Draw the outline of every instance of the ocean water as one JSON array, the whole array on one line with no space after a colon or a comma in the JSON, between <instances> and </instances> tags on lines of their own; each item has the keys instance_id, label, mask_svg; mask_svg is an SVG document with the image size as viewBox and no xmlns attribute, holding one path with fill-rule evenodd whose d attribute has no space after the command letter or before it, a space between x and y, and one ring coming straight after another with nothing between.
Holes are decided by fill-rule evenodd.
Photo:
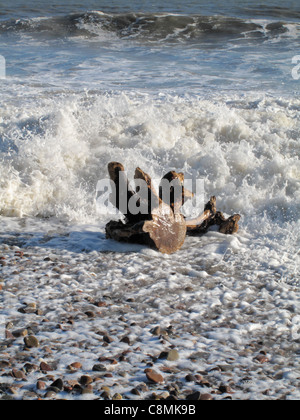
<instances>
[{"instance_id":1,"label":"ocean water","mask_svg":"<svg viewBox=\"0 0 300 420\"><path fill-rule=\"evenodd\" d=\"M145 282L153 278L173 296L177 286L193 283L202 306L190 305L190 316L183 321L194 323L204 314L203 307L224 305L227 318L243 324L243 313L253 304L257 313L236 334L226 327L217 330L214 323L207 322L207 337L217 343L228 339L235 345L244 346L254 328L262 336L264 331L278 339L273 347L287 350L291 370L298 373L300 326L299 314L300 176L300 71L299 67L300 7L298 1L267 1L262 5L255 1L146 1L63 1L57 4L50 1L16 0L12 6L0 2L0 54L6 61L6 77L0 80L0 244L30 250L45 259L45 251L81 259L99 253L110 259L102 279L104 287L116 287L120 284L114 267L119 262L133 283L144 273ZM211 231L205 238L188 238L182 250L174 256L166 257L138 246L121 245L105 239L104 229L109 217L97 204L96 187L99 180L107 177L107 163L112 160L122 161L131 179L138 165L154 178L159 178L172 168L204 181L205 198L216 195L219 209L227 214L238 213L242 215L240 233L230 238ZM163 281L164 272L157 268L153 277L149 266L151 260L178 274L168 284ZM23 296L37 293L36 299L45 300L44 293L33 292L36 280L33 275L24 280ZM283 374L282 387L299 399L294 386L298 376ZM212 353L220 354L222 347L210 343ZM12 276L4 267L2 276ZM248 394L257 398L257 388ZM173 314L167 320L181 319ZM278 372L279 356L274 363ZM108 278L115 286L107 285ZM15 313L7 311L8 318ZM189 299L184 293L181 300Z\"/></svg>"}]
</instances>

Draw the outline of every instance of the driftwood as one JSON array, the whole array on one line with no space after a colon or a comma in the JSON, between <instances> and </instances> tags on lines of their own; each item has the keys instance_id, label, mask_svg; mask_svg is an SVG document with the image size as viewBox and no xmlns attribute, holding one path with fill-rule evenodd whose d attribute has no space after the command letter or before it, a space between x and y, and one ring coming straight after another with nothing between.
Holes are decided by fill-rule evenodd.
<instances>
[{"instance_id":1,"label":"driftwood","mask_svg":"<svg viewBox=\"0 0 300 420\"><path fill-rule=\"evenodd\" d=\"M212 196L210 200L206 205L203 214L196 219L192 220L186 220L187 228L187 234L191 236L194 235L199 235L207 233L210 227L215 225L219 226L219 232L225 234L233 234L238 232L239 228L238 223L241 217L238 213L226 219L224 215L220 212L216 210L216 197Z\"/></svg>"},{"instance_id":2,"label":"driftwood","mask_svg":"<svg viewBox=\"0 0 300 420\"><path fill-rule=\"evenodd\" d=\"M216 211L216 198L212 197L206 205L203 213L197 219L186 220L180 211L184 203L189 199L193 197L193 193L184 188L184 174L171 171L162 178L158 194L155 189L150 176L138 167L135 172L136 191L131 190L123 165L117 162L111 162L108 166L109 175L116 187L114 192L110 197L111 202L125 217L125 221L110 221L106 226L106 237L117 241L144 244L157 249L161 252L167 254L172 254L181 248L185 240L186 235L200 235L206 233L212 225L218 225L220 233L231 234L237 232L240 215L235 215L226 220L222 213ZM136 211L136 209L144 209L144 211ZM142 185L146 186L143 192Z\"/></svg>"},{"instance_id":3,"label":"driftwood","mask_svg":"<svg viewBox=\"0 0 300 420\"><path fill-rule=\"evenodd\" d=\"M156 192L151 179L149 175L137 168L135 174L135 179L144 181L147 186L147 197L140 197L136 191L135 195L128 187L128 182L124 171L124 167L118 163L114 162L109 164L109 173L112 181L116 183L116 197L111 197L111 201L125 216L125 224L121 221L118 222L112 221L106 225L106 237L112 239L136 243L144 243L148 245L156 247L162 253L170 254L180 249L184 242L187 230L185 220L183 215L179 213L175 213L171 206L164 202ZM135 198L135 203L142 205L142 201L146 201L148 212L145 214L133 214L130 210L129 203L131 198ZM121 210L125 201L127 204L127 211ZM129 191L121 191L120 185ZM124 199L124 194L128 196ZM173 207L177 206L174 202Z\"/></svg>"}]
</instances>

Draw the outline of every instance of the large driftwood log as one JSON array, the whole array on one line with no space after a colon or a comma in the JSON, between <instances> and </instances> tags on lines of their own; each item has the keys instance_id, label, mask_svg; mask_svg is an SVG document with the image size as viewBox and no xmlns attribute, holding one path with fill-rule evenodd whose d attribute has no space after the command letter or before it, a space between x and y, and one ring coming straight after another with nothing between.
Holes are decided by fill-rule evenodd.
<instances>
[{"instance_id":1,"label":"large driftwood log","mask_svg":"<svg viewBox=\"0 0 300 420\"><path fill-rule=\"evenodd\" d=\"M138 243L144 243L148 245L156 247L162 253L170 254L175 252L182 247L186 236L186 223L183 215L179 213L175 213L171 206L164 202L159 196L155 190L150 176L144 172L138 167L135 173L135 179L144 181L146 183L148 192L147 197L139 197L138 192L134 193L130 190L124 193L120 191L120 187L116 184L116 193L117 197L111 197L112 203L125 214L126 223L111 221L106 227L106 234L107 238L123 241ZM127 211L122 210L121 200L118 196L119 193L123 194L123 203L124 201L124 194L127 194L127 205L131 199L136 194L135 203L147 201L148 214L133 214L130 210L130 205L127 206ZM113 182L119 182L128 188L128 182L125 174L123 165L114 162L109 164L109 173L110 177Z\"/></svg>"},{"instance_id":2,"label":"large driftwood log","mask_svg":"<svg viewBox=\"0 0 300 420\"><path fill-rule=\"evenodd\" d=\"M241 215L235 215L227 219L216 208L216 197L212 197L206 205L202 214L197 219L186 220L180 211L183 204L189 199L193 197L193 193L184 188L184 174L171 171L162 178L159 188L159 195L155 189L151 177L138 167L135 172L136 192L131 189L122 164L112 161L108 166L108 170L111 180L116 184L115 193L111 195L110 199L114 206L124 214L126 221L111 221L106 226L106 237L114 240L133 243L144 244L153 247L166 254L172 254L181 248L185 240L186 234L197 235L206 233L212 225L218 225L220 233L231 234L236 233L239 228L238 223ZM131 200L138 207L143 208L147 211L141 212L133 211L130 205ZM141 191L141 181L146 187L146 193Z\"/></svg>"},{"instance_id":3,"label":"large driftwood log","mask_svg":"<svg viewBox=\"0 0 300 420\"><path fill-rule=\"evenodd\" d=\"M148 187L150 204L150 208L152 219L145 222L142 228L143 232L148 233L158 250L163 253L170 254L181 248L184 242L186 235L186 226L184 217L181 213L176 213L172 207L165 202L157 195L150 176L144 172L140 168L136 168L135 179L141 179L145 181Z\"/></svg>"}]
</instances>

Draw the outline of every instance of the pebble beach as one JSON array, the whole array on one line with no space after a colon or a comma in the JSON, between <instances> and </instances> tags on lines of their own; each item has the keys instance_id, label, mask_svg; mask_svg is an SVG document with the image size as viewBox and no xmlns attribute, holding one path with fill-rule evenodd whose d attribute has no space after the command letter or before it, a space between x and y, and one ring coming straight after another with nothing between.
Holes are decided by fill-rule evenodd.
<instances>
[{"instance_id":1,"label":"pebble beach","mask_svg":"<svg viewBox=\"0 0 300 420\"><path fill-rule=\"evenodd\" d=\"M257 272L257 281L238 280L238 265L229 263L230 255L223 257L224 246L232 249L236 241L247 242L246 237L234 238L210 231L199 243L199 238L189 238L185 248L201 246L202 266L200 270L197 258L191 264L191 256L161 256L158 252L141 247L139 251L128 248L127 252L76 252L44 247L19 247L10 239L0 245L0 263L2 270L0 282L1 316L5 339L1 340L0 371L0 399L44 399L157 400L290 399L299 398L299 373L298 294L296 289L271 279L265 273ZM243 256L238 262L251 270L251 261Z\"/></svg>"}]
</instances>

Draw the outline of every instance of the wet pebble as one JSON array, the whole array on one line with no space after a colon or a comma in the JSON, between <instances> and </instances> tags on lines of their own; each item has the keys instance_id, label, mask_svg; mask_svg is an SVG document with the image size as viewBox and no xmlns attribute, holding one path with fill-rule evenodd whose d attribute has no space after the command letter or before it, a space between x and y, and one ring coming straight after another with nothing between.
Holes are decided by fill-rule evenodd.
<instances>
[{"instance_id":1,"label":"wet pebble","mask_svg":"<svg viewBox=\"0 0 300 420\"><path fill-rule=\"evenodd\" d=\"M51 398L52 398L56 397L57 393L56 391L52 389L48 389L45 395L45 397L46 399Z\"/></svg>"},{"instance_id":2,"label":"wet pebble","mask_svg":"<svg viewBox=\"0 0 300 420\"><path fill-rule=\"evenodd\" d=\"M172 349L172 350L168 352L167 359L167 361L176 361L180 359L179 354L177 350L176 349Z\"/></svg>"},{"instance_id":3,"label":"wet pebble","mask_svg":"<svg viewBox=\"0 0 300 420\"><path fill-rule=\"evenodd\" d=\"M24 339L25 346L28 348L37 348L41 345L40 344L38 340L35 336L31 335L27 336Z\"/></svg>"},{"instance_id":4,"label":"wet pebble","mask_svg":"<svg viewBox=\"0 0 300 420\"><path fill-rule=\"evenodd\" d=\"M230 386L225 384L221 384L219 387L219 390L222 394L227 393L233 393L233 392Z\"/></svg>"},{"instance_id":5,"label":"wet pebble","mask_svg":"<svg viewBox=\"0 0 300 420\"><path fill-rule=\"evenodd\" d=\"M64 386L63 381L61 378L58 378L58 379L54 381L51 385L51 387L53 387L59 390L60 391L62 391Z\"/></svg>"},{"instance_id":6,"label":"wet pebble","mask_svg":"<svg viewBox=\"0 0 300 420\"><path fill-rule=\"evenodd\" d=\"M200 400L201 396L201 393L198 391L192 393L188 395L187 394L186 400L189 400L196 401Z\"/></svg>"},{"instance_id":7,"label":"wet pebble","mask_svg":"<svg viewBox=\"0 0 300 420\"><path fill-rule=\"evenodd\" d=\"M103 337L103 341L108 344L112 343L114 341L113 338L107 335L104 335Z\"/></svg>"},{"instance_id":8,"label":"wet pebble","mask_svg":"<svg viewBox=\"0 0 300 420\"><path fill-rule=\"evenodd\" d=\"M25 373L21 370L18 370L14 368L13 370L12 368L12 375L15 379L22 380L26 379Z\"/></svg>"},{"instance_id":9,"label":"wet pebble","mask_svg":"<svg viewBox=\"0 0 300 420\"><path fill-rule=\"evenodd\" d=\"M124 337L119 341L124 343L130 345L130 340L128 336L126 336Z\"/></svg>"},{"instance_id":10,"label":"wet pebble","mask_svg":"<svg viewBox=\"0 0 300 420\"><path fill-rule=\"evenodd\" d=\"M254 359L256 361L262 364L265 363L269 362L269 358L264 354L261 353L257 355Z\"/></svg>"},{"instance_id":11,"label":"wet pebble","mask_svg":"<svg viewBox=\"0 0 300 420\"><path fill-rule=\"evenodd\" d=\"M161 330L160 326L158 326L154 328L150 331L152 335L158 336L161 335Z\"/></svg>"},{"instance_id":12,"label":"wet pebble","mask_svg":"<svg viewBox=\"0 0 300 420\"><path fill-rule=\"evenodd\" d=\"M141 396L141 392L136 388L135 388L131 390L131 393L134 395Z\"/></svg>"},{"instance_id":13,"label":"wet pebble","mask_svg":"<svg viewBox=\"0 0 300 420\"><path fill-rule=\"evenodd\" d=\"M213 400L213 398L211 394L205 393L207 394L201 394L200 399L202 401L209 401Z\"/></svg>"},{"instance_id":14,"label":"wet pebble","mask_svg":"<svg viewBox=\"0 0 300 420\"><path fill-rule=\"evenodd\" d=\"M49 372L53 371L53 369L50 365L45 362L41 362L40 365L40 370L43 372Z\"/></svg>"},{"instance_id":15,"label":"wet pebble","mask_svg":"<svg viewBox=\"0 0 300 420\"><path fill-rule=\"evenodd\" d=\"M30 363L26 363L24 366L24 370L28 373L34 372L38 370L38 366L34 364Z\"/></svg>"},{"instance_id":16,"label":"wet pebble","mask_svg":"<svg viewBox=\"0 0 300 420\"><path fill-rule=\"evenodd\" d=\"M38 380L36 386L38 391L39 390L45 390L46 388L46 383L44 381L40 380Z\"/></svg>"},{"instance_id":17,"label":"wet pebble","mask_svg":"<svg viewBox=\"0 0 300 420\"><path fill-rule=\"evenodd\" d=\"M15 337L10 331L6 330L5 331L5 338L9 340L14 340L15 338Z\"/></svg>"},{"instance_id":18,"label":"wet pebble","mask_svg":"<svg viewBox=\"0 0 300 420\"><path fill-rule=\"evenodd\" d=\"M5 369L11 366L11 363L9 361L5 360L0 360L0 369Z\"/></svg>"},{"instance_id":19,"label":"wet pebble","mask_svg":"<svg viewBox=\"0 0 300 420\"><path fill-rule=\"evenodd\" d=\"M24 337L28 335L28 330L26 329L18 329L20 330L16 330L12 332L13 336L16 338Z\"/></svg>"},{"instance_id":20,"label":"wet pebble","mask_svg":"<svg viewBox=\"0 0 300 420\"><path fill-rule=\"evenodd\" d=\"M102 364L96 364L94 365L92 370L96 372L105 372L107 371L106 367Z\"/></svg>"},{"instance_id":21,"label":"wet pebble","mask_svg":"<svg viewBox=\"0 0 300 420\"><path fill-rule=\"evenodd\" d=\"M85 394L93 394L94 390L93 392L93 386L90 384L88 384L88 385L82 388L82 392L83 396Z\"/></svg>"},{"instance_id":22,"label":"wet pebble","mask_svg":"<svg viewBox=\"0 0 300 420\"><path fill-rule=\"evenodd\" d=\"M153 383L160 384L164 383L164 379L163 376L154 370L149 368L148 367L145 371L147 379L151 382Z\"/></svg>"},{"instance_id":23,"label":"wet pebble","mask_svg":"<svg viewBox=\"0 0 300 420\"><path fill-rule=\"evenodd\" d=\"M71 372L75 372L82 368L82 364L79 362L75 362L67 366L67 369Z\"/></svg>"},{"instance_id":24,"label":"wet pebble","mask_svg":"<svg viewBox=\"0 0 300 420\"><path fill-rule=\"evenodd\" d=\"M86 386L91 384L92 382L93 384L93 378L91 378L91 377L87 375L83 375L79 380L79 382L82 386Z\"/></svg>"}]
</instances>

